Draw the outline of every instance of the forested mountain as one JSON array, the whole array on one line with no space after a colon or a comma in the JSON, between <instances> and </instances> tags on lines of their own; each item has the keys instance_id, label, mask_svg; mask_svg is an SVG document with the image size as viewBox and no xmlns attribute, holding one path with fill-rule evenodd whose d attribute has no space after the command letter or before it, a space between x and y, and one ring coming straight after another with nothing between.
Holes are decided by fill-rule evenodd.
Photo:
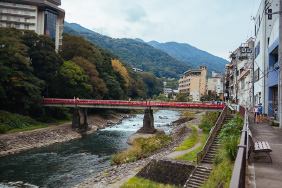
<instances>
[{"instance_id":1,"label":"forested mountain","mask_svg":"<svg viewBox=\"0 0 282 188\"><path fill-rule=\"evenodd\" d=\"M119 100L131 98L133 99L148 98L159 94L162 90L162 80L149 73L142 73L138 74L133 71L131 66L125 62L120 61L119 57L106 49L101 48L97 45L85 39L81 36L76 36L64 33L63 38L63 45L58 55L55 50L55 43L47 36L43 35L39 35L32 31L27 31L23 32L15 28L0 28L0 43L2 44L0 50L0 110L4 110L32 116L38 118L46 113L44 109L37 100L43 97L64 98L72 98L76 97L88 99L110 99ZM56 116L57 112L52 115Z\"/></svg>"},{"instance_id":2,"label":"forested mountain","mask_svg":"<svg viewBox=\"0 0 282 188\"><path fill-rule=\"evenodd\" d=\"M202 50L196 48L188 44L183 43L171 42L163 43L159 43L155 41L147 42L154 47L163 51L176 58L196 67L199 65L206 65L208 70L208 75L210 76L212 71L219 72L223 72L226 63L228 63L229 62L224 59L220 58ZM139 39L135 39L139 41L141 40Z\"/></svg>"},{"instance_id":3,"label":"forested mountain","mask_svg":"<svg viewBox=\"0 0 282 188\"><path fill-rule=\"evenodd\" d=\"M191 69L193 67L189 63L178 60L172 57L165 52L157 49L146 43L137 41L133 39L114 39L110 37L104 36L92 31L86 31L84 27L78 28L78 24L70 24L65 21L64 32L68 33L73 35L82 36L86 39L91 41L103 48L109 49L113 53L118 55L120 59L127 62L134 67L141 69L146 72L150 72L159 77L168 77L177 78L187 70Z\"/></svg>"}]
</instances>

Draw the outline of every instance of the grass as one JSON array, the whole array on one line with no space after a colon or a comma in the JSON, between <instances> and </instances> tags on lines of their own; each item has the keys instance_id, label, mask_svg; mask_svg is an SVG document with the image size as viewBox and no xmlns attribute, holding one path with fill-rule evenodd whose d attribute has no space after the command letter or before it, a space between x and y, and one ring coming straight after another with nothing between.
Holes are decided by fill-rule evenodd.
<instances>
[{"instance_id":1,"label":"grass","mask_svg":"<svg viewBox=\"0 0 282 188\"><path fill-rule=\"evenodd\" d=\"M166 185L149 180L142 178L132 177L134 178L132 178L127 182L123 184L120 188L179 188L179 187L171 185Z\"/></svg>"},{"instance_id":2,"label":"grass","mask_svg":"<svg viewBox=\"0 0 282 188\"><path fill-rule=\"evenodd\" d=\"M198 141L200 137L197 133L197 131L196 127L195 127L191 125L189 125L192 129L193 130L190 136L180 145L174 150L177 151L186 150L192 148Z\"/></svg>"},{"instance_id":3,"label":"grass","mask_svg":"<svg viewBox=\"0 0 282 188\"><path fill-rule=\"evenodd\" d=\"M151 155L151 153L163 147L167 146L172 142L172 138L166 135L160 135L158 134L148 138L142 138L142 137L135 139L132 147L122 152L123 153L114 154L111 159L111 165L116 165L133 162L143 158L146 158Z\"/></svg>"},{"instance_id":4,"label":"grass","mask_svg":"<svg viewBox=\"0 0 282 188\"><path fill-rule=\"evenodd\" d=\"M219 187L224 188L228 188L230 183L231 178L234 166L234 162L229 159L228 154L227 154L225 149L220 149L215 159L214 166L213 170L212 170L208 180L207 180L201 188L217 188Z\"/></svg>"},{"instance_id":5,"label":"grass","mask_svg":"<svg viewBox=\"0 0 282 188\"><path fill-rule=\"evenodd\" d=\"M181 156L176 157L175 159L183 160L187 161L196 162L197 158L197 153L202 150L203 146L204 148L205 143L208 138L209 134L209 132L205 131L204 130L203 135L201 138L201 146L198 148Z\"/></svg>"},{"instance_id":6,"label":"grass","mask_svg":"<svg viewBox=\"0 0 282 188\"><path fill-rule=\"evenodd\" d=\"M42 124L44 125L39 125L35 126L27 127L19 129L13 129L5 132L8 133L12 133L25 131L34 130L36 129L48 127L49 126Z\"/></svg>"}]
</instances>

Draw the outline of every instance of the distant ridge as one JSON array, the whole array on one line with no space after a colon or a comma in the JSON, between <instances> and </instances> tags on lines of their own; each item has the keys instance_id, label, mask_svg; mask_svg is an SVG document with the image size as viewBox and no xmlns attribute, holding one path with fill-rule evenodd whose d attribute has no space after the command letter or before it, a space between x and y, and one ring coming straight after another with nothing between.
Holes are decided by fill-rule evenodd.
<instances>
[{"instance_id":1,"label":"distant ridge","mask_svg":"<svg viewBox=\"0 0 282 188\"><path fill-rule=\"evenodd\" d=\"M103 48L109 49L110 51L119 56L120 59L127 62L132 66L140 69L144 71L152 73L158 77L177 78L185 71L193 68L190 64L177 59L169 55L165 52L161 50L157 49L140 39L135 40L133 39L128 39L124 38L120 39L116 39L106 36L97 33L90 30L84 28L78 24L70 24L66 21L64 27L64 32L68 33L73 35L82 36L86 39L89 40Z\"/></svg>"},{"instance_id":2,"label":"distant ridge","mask_svg":"<svg viewBox=\"0 0 282 188\"><path fill-rule=\"evenodd\" d=\"M208 75L211 76L211 72L213 71L221 73L224 71L225 65L226 63L230 63L228 61L222 58L213 55L209 53L204 51L185 43L170 42L164 43L159 43L155 41L151 41L147 43L158 49L162 50L166 52L173 57L193 65L195 68L200 65L206 65L208 70Z\"/></svg>"}]
</instances>

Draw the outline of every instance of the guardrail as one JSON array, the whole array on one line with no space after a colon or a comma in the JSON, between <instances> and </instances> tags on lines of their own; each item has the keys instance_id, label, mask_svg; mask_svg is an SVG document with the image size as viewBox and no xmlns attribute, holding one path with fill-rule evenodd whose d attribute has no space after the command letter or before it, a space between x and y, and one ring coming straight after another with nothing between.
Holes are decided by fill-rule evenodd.
<instances>
[{"instance_id":1,"label":"guardrail","mask_svg":"<svg viewBox=\"0 0 282 188\"><path fill-rule=\"evenodd\" d=\"M245 188L246 167L248 156L248 117L246 112L245 110L244 120L244 124L241 135L240 144L238 145L238 149L236 158L232 175L229 188Z\"/></svg>"},{"instance_id":2,"label":"guardrail","mask_svg":"<svg viewBox=\"0 0 282 188\"><path fill-rule=\"evenodd\" d=\"M221 125L224 118L227 113L227 106L225 106L223 110L217 120L215 124L211 130L211 132L203 148L200 152L197 153L197 165L201 162L206 154L214 139L216 135L217 131L220 127L220 125Z\"/></svg>"},{"instance_id":3,"label":"guardrail","mask_svg":"<svg viewBox=\"0 0 282 188\"><path fill-rule=\"evenodd\" d=\"M119 105L138 106L161 106L180 107L185 107L198 108L196 107L203 108L223 108L227 105L224 103L218 105L213 103L197 103L177 102L166 102L146 101L134 101L114 100L99 100L79 99L65 99L49 98L45 98L41 100L41 103L50 104L86 104L93 105L91 104L102 105Z\"/></svg>"}]
</instances>

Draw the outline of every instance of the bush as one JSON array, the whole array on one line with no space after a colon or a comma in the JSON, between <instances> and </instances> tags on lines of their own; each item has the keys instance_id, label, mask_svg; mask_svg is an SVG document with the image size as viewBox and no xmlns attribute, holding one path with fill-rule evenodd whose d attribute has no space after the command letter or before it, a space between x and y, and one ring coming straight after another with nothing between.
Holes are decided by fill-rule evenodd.
<instances>
[{"instance_id":1,"label":"bush","mask_svg":"<svg viewBox=\"0 0 282 188\"><path fill-rule=\"evenodd\" d=\"M0 133L5 133L10 130L16 129L20 129L29 127L37 125L37 122L33 119L29 117L20 115L18 114L13 114L9 112L0 110Z\"/></svg>"},{"instance_id":2,"label":"bush","mask_svg":"<svg viewBox=\"0 0 282 188\"><path fill-rule=\"evenodd\" d=\"M201 123L199 123L198 127L199 125L199 129L200 128L204 131L210 131L211 129L215 124L218 118L219 114L219 112L207 112L202 115Z\"/></svg>"},{"instance_id":3,"label":"bush","mask_svg":"<svg viewBox=\"0 0 282 188\"><path fill-rule=\"evenodd\" d=\"M163 147L167 146L172 142L172 138L166 135L163 135L157 134L153 136L148 138L142 138L142 137L134 139L133 147L129 148L123 152L118 154L114 154L111 159L111 165L117 165L132 162L134 162L140 159L145 158L151 155L151 153Z\"/></svg>"}]
</instances>

